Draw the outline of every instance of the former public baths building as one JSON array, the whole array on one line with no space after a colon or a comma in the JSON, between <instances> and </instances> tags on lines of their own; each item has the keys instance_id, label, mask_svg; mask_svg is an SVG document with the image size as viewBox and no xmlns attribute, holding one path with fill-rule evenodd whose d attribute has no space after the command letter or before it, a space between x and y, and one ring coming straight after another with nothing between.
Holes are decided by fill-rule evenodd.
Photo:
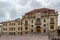
<instances>
[{"instance_id":1,"label":"former public baths building","mask_svg":"<svg viewBox=\"0 0 60 40\"><path fill-rule=\"evenodd\" d=\"M24 13L26 14L22 16L22 19L18 18L14 20L9 21L1 22L2 25L1 30L2 34L9 35L22 35L32 33L36 33L47 34L48 30L51 31L56 30L58 27L58 12L56 10L45 8L41 8L39 9L35 9L27 13Z\"/></svg>"}]
</instances>

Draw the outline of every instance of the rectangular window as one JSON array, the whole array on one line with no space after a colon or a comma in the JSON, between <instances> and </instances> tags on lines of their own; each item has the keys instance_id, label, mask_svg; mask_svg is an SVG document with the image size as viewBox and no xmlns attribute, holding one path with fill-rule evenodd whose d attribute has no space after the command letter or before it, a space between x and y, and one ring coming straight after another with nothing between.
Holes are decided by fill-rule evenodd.
<instances>
[{"instance_id":1,"label":"rectangular window","mask_svg":"<svg viewBox=\"0 0 60 40\"><path fill-rule=\"evenodd\" d=\"M7 26L7 23L3 23L3 26Z\"/></svg>"},{"instance_id":2,"label":"rectangular window","mask_svg":"<svg viewBox=\"0 0 60 40\"><path fill-rule=\"evenodd\" d=\"M22 36L22 31L21 34Z\"/></svg>"},{"instance_id":3,"label":"rectangular window","mask_svg":"<svg viewBox=\"0 0 60 40\"><path fill-rule=\"evenodd\" d=\"M14 34L15 36L15 31Z\"/></svg>"},{"instance_id":4,"label":"rectangular window","mask_svg":"<svg viewBox=\"0 0 60 40\"><path fill-rule=\"evenodd\" d=\"M46 30L44 30L44 33L46 33Z\"/></svg>"},{"instance_id":5,"label":"rectangular window","mask_svg":"<svg viewBox=\"0 0 60 40\"><path fill-rule=\"evenodd\" d=\"M8 24L11 26L11 23Z\"/></svg>"},{"instance_id":6,"label":"rectangular window","mask_svg":"<svg viewBox=\"0 0 60 40\"><path fill-rule=\"evenodd\" d=\"M15 23L14 24L15 26Z\"/></svg>"},{"instance_id":7,"label":"rectangular window","mask_svg":"<svg viewBox=\"0 0 60 40\"><path fill-rule=\"evenodd\" d=\"M28 30L28 27L25 27L25 30Z\"/></svg>"},{"instance_id":8,"label":"rectangular window","mask_svg":"<svg viewBox=\"0 0 60 40\"><path fill-rule=\"evenodd\" d=\"M22 26L22 21L21 24Z\"/></svg>"},{"instance_id":9,"label":"rectangular window","mask_svg":"<svg viewBox=\"0 0 60 40\"><path fill-rule=\"evenodd\" d=\"M52 25L51 24L50 29L54 29L54 26Z\"/></svg>"},{"instance_id":10,"label":"rectangular window","mask_svg":"<svg viewBox=\"0 0 60 40\"><path fill-rule=\"evenodd\" d=\"M20 23L17 24L20 25Z\"/></svg>"},{"instance_id":11,"label":"rectangular window","mask_svg":"<svg viewBox=\"0 0 60 40\"><path fill-rule=\"evenodd\" d=\"M46 22L45 17L44 18L44 22Z\"/></svg>"},{"instance_id":12,"label":"rectangular window","mask_svg":"<svg viewBox=\"0 0 60 40\"><path fill-rule=\"evenodd\" d=\"M8 29L11 30L11 28Z\"/></svg>"},{"instance_id":13,"label":"rectangular window","mask_svg":"<svg viewBox=\"0 0 60 40\"><path fill-rule=\"evenodd\" d=\"M22 26L21 29L22 31Z\"/></svg>"},{"instance_id":14,"label":"rectangular window","mask_svg":"<svg viewBox=\"0 0 60 40\"><path fill-rule=\"evenodd\" d=\"M10 31L14 30L13 29L13 27L9 28Z\"/></svg>"},{"instance_id":15,"label":"rectangular window","mask_svg":"<svg viewBox=\"0 0 60 40\"><path fill-rule=\"evenodd\" d=\"M13 35L13 32L9 32L9 35Z\"/></svg>"},{"instance_id":16,"label":"rectangular window","mask_svg":"<svg viewBox=\"0 0 60 40\"><path fill-rule=\"evenodd\" d=\"M33 23L33 19L31 22Z\"/></svg>"},{"instance_id":17,"label":"rectangular window","mask_svg":"<svg viewBox=\"0 0 60 40\"><path fill-rule=\"evenodd\" d=\"M20 32L17 33L20 34Z\"/></svg>"},{"instance_id":18,"label":"rectangular window","mask_svg":"<svg viewBox=\"0 0 60 40\"><path fill-rule=\"evenodd\" d=\"M47 22L45 20L44 18L44 22Z\"/></svg>"},{"instance_id":19,"label":"rectangular window","mask_svg":"<svg viewBox=\"0 0 60 40\"><path fill-rule=\"evenodd\" d=\"M14 29L15 31L15 26Z\"/></svg>"},{"instance_id":20,"label":"rectangular window","mask_svg":"<svg viewBox=\"0 0 60 40\"><path fill-rule=\"evenodd\" d=\"M3 31L7 31L7 28L3 28Z\"/></svg>"},{"instance_id":21,"label":"rectangular window","mask_svg":"<svg viewBox=\"0 0 60 40\"><path fill-rule=\"evenodd\" d=\"M33 30L30 31L33 32Z\"/></svg>"},{"instance_id":22,"label":"rectangular window","mask_svg":"<svg viewBox=\"0 0 60 40\"><path fill-rule=\"evenodd\" d=\"M33 25L30 26L33 27Z\"/></svg>"},{"instance_id":23,"label":"rectangular window","mask_svg":"<svg viewBox=\"0 0 60 40\"><path fill-rule=\"evenodd\" d=\"M18 27L18 30L20 30L20 27Z\"/></svg>"}]
</instances>

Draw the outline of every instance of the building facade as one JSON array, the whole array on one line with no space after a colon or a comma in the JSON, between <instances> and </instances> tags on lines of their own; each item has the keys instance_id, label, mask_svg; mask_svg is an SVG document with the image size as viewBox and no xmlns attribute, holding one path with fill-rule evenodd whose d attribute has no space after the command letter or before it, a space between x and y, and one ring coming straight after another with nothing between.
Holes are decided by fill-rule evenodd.
<instances>
[{"instance_id":1,"label":"building facade","mask_svg":"<svg viewBox=\"0 0 60 40\"><path fill-rule=\"evenodd\" d=\"M2 26L2 34L9 35L20 35L24 34L22 35L27 34L34 34L34 33L47 34L49 29L49 31L51 31L56 30L58 27L58 12L52 9L44 8L40 8L42 9L35 9L27 13L24 13L26 14L22 16L22 19L18 19L20 18L14 20L3 22L1 22Z\"/></svg>"}]
</instances>

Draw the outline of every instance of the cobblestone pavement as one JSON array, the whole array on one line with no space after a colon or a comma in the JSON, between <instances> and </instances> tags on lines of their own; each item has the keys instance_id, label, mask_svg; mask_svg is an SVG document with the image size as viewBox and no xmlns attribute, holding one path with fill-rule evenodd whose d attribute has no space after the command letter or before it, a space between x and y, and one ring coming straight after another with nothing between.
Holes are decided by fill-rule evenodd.
<instances>
[{"instance_id":1,"label":"cobblestone pavement","mask_svg":"<svg viewBox=\"0 0 60 40\"><path fill-rule=\"evenodd\" d=\"M18 35L12 36L6 35L8 36L3 35L5 36L1 36L0 39L1 40L48 40L48 36L27 36L29 35L25 36Z\"/></svg>"}]
</instances>

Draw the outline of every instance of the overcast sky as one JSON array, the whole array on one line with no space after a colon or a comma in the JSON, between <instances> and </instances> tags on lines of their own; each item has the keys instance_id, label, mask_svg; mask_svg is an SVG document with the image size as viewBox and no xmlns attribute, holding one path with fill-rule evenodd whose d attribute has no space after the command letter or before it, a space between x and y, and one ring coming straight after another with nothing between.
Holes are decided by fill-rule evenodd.
<instances>
[{"instance_id":1,"label":"overcast sky","mask_svg":"<svg viewBox=\"0 0 60 40\"><path fill-rule=\"evenodd\" d=\"M60 25L60 0L0 0L0 21L11 20L12 19L21 18L22 16L23 15L27 12L31 11L32 9L43 8L44 8L44 7L53 9L58 10L59 15L58 18L58 25Z\"/></svg>"}]
</instances>

